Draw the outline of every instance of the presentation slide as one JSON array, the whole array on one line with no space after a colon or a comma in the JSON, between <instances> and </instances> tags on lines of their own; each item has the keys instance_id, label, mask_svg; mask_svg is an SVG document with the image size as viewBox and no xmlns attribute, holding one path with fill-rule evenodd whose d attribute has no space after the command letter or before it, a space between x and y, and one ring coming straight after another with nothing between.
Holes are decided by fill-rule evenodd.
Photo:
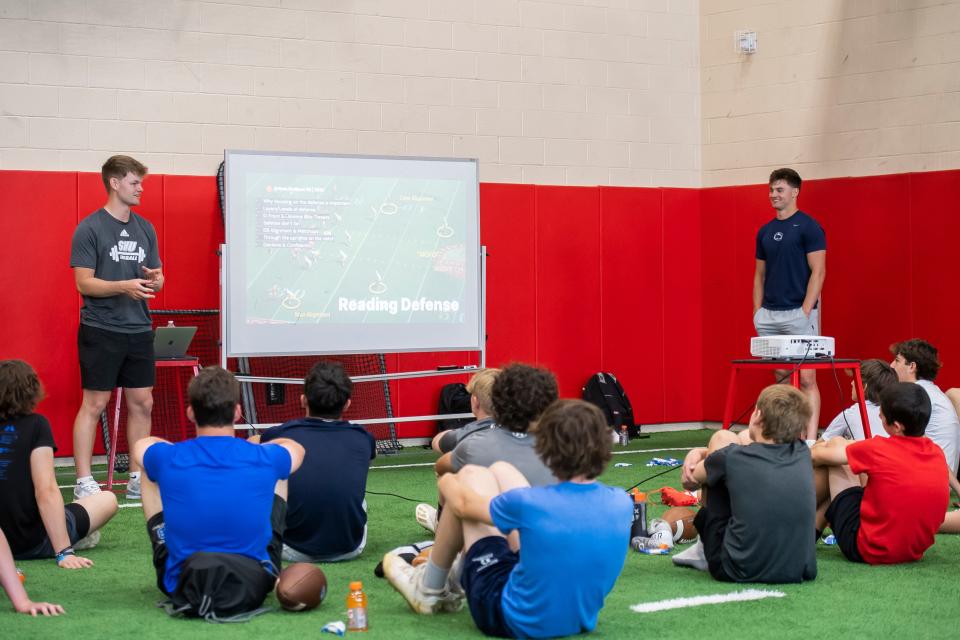
<instances>
[{"instance_id":1,"label":"presentation slide","mask_svg":"<svg viewBox=\"0 0 960 640\"><path fill-rule=\"evenodd\" d=\"M228 151L227 156L227 342L229 355L262 355L468 349L480 348L480 274L477 166L472 160L278 154Z\"/></svg>"}]
</instances>

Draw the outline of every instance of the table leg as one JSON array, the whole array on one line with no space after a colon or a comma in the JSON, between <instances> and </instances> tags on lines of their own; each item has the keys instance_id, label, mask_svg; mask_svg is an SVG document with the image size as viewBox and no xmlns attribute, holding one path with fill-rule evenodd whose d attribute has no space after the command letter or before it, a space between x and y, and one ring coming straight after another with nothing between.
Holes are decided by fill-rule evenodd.
<instances>
[{"instance_id":1,"label":"table leg","mask_svg":"<svg viewBox=\"0 0 960 640\"><path fill-rule=\"evenodd\" d=\"M854 375L860 414L865 439L870 439L872 434L866 409L864 395L860 366L858 364L852 367Z\"/></svg>"}]
</instances>

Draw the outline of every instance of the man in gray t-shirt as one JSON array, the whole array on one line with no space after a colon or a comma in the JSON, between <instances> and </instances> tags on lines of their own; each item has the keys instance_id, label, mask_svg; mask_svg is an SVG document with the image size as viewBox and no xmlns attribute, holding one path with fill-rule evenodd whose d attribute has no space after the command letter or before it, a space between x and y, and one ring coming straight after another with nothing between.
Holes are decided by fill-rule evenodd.
<instances>
[{"instance_id":1,"label":"man in gray t-shirt","mask_svg":"<svg viewBox=\"0 0 960 640\"><path fill-rule=\"evenodd\" d=\"M472 434L457 445L453 452L452 461L453 470L458 471L468 463L487 467L498 461L507 462L516 467L532 486L543 486L557 481L551 472L537 455L534 449L535 436L529 433L512 431L493 424L490 428Z\"/></svg>"},{"instance_id":2,"label":"man in gray t-shirt","mask_svg":"<svg viewBox=\"0 0 960 640\"><path fill-rule=\"evenodd\" d=\"M74 451L78 480L73 492L77 498L99 492L100 488L90 472L96 425L115 387L123 387L128 411L127 439L130 444L150 435L153 384L155 372L152 325L147 304L163 286L164 280L155 230L148 220L131 211L131 207L139 204L147 168L130 156L113 156L103 165L101 173L108 196L104 207L84 218L75 230L71 247L70 265L74 271L76 286L83 299L78 332L78 348L83 396L74 425ZM127 497L139 499L139 470L132 461Z\"/></svg>"}]
</instances>

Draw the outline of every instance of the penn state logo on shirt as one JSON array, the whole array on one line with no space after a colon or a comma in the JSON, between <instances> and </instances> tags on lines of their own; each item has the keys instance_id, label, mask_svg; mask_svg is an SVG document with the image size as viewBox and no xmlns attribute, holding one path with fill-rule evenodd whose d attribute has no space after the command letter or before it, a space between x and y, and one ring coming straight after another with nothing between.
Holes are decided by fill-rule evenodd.
<instances>
[{"instance_id":1,"label":"penn state logo on shirt","mask_svg":"<svg viewBox=\"0 0 960 640\"><path fill-rule=\"evenodd\" d=\"M126 261L135 261L139 263L144 261L146 253L142 246L138 248L138 242L134 240L119 240L110 250L110 256L115 262Z\"/></svg>"},{"instance_id":2,"label":"penn state logo on shirt","mask_svg":"<svg viewBox=\"0 0 960 640\"><path fill-rule=\"evenodd\" d=\"M782 240L783 238L783 233L778 231L774 233L773 238L774 240L778 242Z\"/></svg>"}]
</instances>

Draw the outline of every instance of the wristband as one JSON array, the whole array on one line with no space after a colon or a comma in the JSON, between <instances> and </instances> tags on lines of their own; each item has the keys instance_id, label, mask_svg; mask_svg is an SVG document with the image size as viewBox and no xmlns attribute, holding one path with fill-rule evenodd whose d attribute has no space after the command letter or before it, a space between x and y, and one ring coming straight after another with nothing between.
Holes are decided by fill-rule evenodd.
<instances>
[{"instance_id":1,"label":"wristband","mask_svg":"<svg viewBox=\"0 0 960 640\"><path fill-rule=\"evenodd\" d=\"M68 546L56 554L56 563L58 564L69 556L76 556L75 552L72 546Z\"/></svg>"}]
</instances>

